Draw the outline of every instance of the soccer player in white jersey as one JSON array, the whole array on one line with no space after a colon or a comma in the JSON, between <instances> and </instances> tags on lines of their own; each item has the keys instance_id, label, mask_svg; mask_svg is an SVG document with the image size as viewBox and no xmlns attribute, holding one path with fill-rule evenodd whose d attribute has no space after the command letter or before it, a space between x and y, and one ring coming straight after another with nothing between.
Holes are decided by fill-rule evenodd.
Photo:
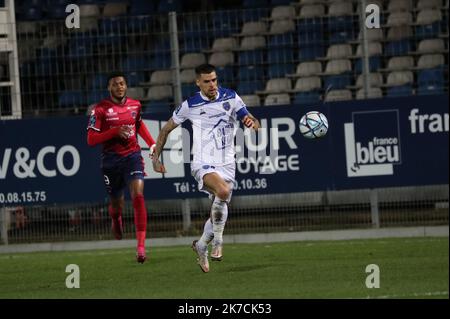
<instances>
[{"instance_id":1,"label":"soccer player in white jersey","mask_svg":"<svg viewBox=\"0 0 450 319\"><path fill-rule=\"evenodd\" d=\"M164 173L165 169L158 159L170 132L187 119L192 123L193 131L193 160L191 164L191 173L198 183L199 190L208 193L213 200L210 217L204 225L204 231L200 239L193 242L192 247L198 256L198 263L203 272L209 272L208 251L208 244L212 243L211 259L215 261L222 261L223 233L228 214L228 205L230 201L235 175L235 154L234 139L240 120L247 127L257 130L260 126L259 121L249 113L243 101L233 90L219 87L215 67L209 64L204 64L196 67L196 84L201 90L186 100L174 111L172 116L161 130L157 139L155 150L153 154L153 167L156 172Z\"/></svg>"}]
</instances>

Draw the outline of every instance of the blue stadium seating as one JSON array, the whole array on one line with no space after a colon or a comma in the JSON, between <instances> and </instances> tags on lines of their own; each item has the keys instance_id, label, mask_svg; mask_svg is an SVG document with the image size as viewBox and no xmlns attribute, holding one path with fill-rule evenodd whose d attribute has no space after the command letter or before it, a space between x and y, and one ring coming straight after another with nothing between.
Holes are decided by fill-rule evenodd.
<instances>
[{"instance_id":1,"label":"blue stadium seating","mask_svg":"<svg viewBox=\"0 0 450 319\"><path fill-rule=\"evenodd\" d=\"M170 106L170 101L166 100L162 100L164 101L148 101L143 107L143 112L146 114L165 113L171 111Z\"/></svg>"},{"instance_id":2,"label":"blue stadium seating","mask_svg":"<svg viewBox=\"0 0 450 319\"><path fill-rule=\"evenodd\" d=\"M107 87L108 81L108 76L104 74L99 73L94 75L89 83L91 89L103 89Z\"/></svg>"},{"instance_id":3,"label":"blue stadium seating","mask_svg":"<svg viewBox=\"0 0 450 319\"><path fill-rule=\"evenodd\" d=\"M242 65L244 66L239 66L238 71L238 79L239 81L258 80L264 78L264 67L260 65Z\"/></svg>"},{"instance_id":4,"label":"blue stadium seating","mask_svg":"<svg viewBox=\"0 0 450 319\"><path fill-rule=\"evenodd\" d=\"M216 67L216 73L220 82L230 82L234 81L235 77L234 76L233 66L229 65L228 66Z\"/></svg>"},{"instance_id":5,"label":"blue stadium seating","mask_svg":"<svg viewBox=\"0 0 450 319\"><path fill-rule=\"evenodd\" d=\"M427 94L439 94L444 92L445 84L445 80L444 73L446 68L436 68L432 69L419 70L418 74L418 92L420 95Z\"/></svg>"},{"instance_id":6,"label":"blue stadium seating","mask_svg":"<svg viewBox=\"0 0 450 319\"><path fill-rule=\"evenodd\" d=\"M139 86L141 82L143 82L146 80L143 72L135 71L131 72L129 72L125 74L127 80L127 84L130 88L131 87Z\"/></svg>"},{"instance_id":7,"label":"blue stadium seating","mask_svg":"<svg viewBox=\"0 0 450 319\"><path fill-rule=\"evenodd\" d=\"M241 95L253 94L255 91L264 89L264 82L261 80L257 81L251 81L239 82L238 86L237 87L237 92Z\"/></svg>"},{"instance_id":8,"label":"blue stadium seating","mask_svg":"<svg viewBox=\"0 0 450 319\"><path fill-rule=\"evenodd\" d=\"M355 33L353 29L349 30L341 31L330 31L329 40L330 45L334 44L342 44L354 40L355 36Z\"/></svg>"},{"instance_id":9,"label":"blue stadium seating","mask_svg":"<svg viewBox=\"0 0 450 319\"><path fill-rule=\"evenodd\" d=\"M409 53L411 51L413 51L412 41L408 39L403 39L401 40L393 41L386 43L385 48L385 52L384 52L386 56L396 56L405 55Z\"/></svg>"},{"instance_id":10,"label":"blue stadium seating","mask_svg":"<svg viewBox=\"0 0 450 319\"><path fill-rule=\"evenodd\" d=\"M344 89L348 86L352 84L353 75L349 73L347 74L333 75L329 76L325 76L324 81L324 87L328 87L330 86L330 84L333 89Z\"/></svg>"},{"instance_id":11,"label":"blue stadium seating","mask_svg":"<svg viewBox=\"0 0 450 319\"><path fill-rule=\"evenodd\" d=\"M413 94L412 86L408 84L407 85L403 85L391 87L390 86L387 90L387 96L389 97L408 96Z\"/></svg>"},{"instance_id":12,"label":"blue stadium seating","mask_svg":"<svg viewBox=\"0 0 450 319\"><path fill-rule=\"evenodd\" d=\"M268 7L269 5L269 0L243 0L242 4L243 8L255 8Z\"/></svg>"},{"instance_id":13,"label":"blue stadium seating","mask_svg":"<svg viewBox=\"0 0 450 319\"><path fill-rule=\"evenodd\" d=\"M132 0L130 4L130 15L135 16L153 14L155 14L157 10L156 11L155 3L156 2L152 1Z\"/></svg>"},{"instance_id":14,"label":"blue stadium seating","mask_svg":"<svg viewBox=\"0 0 450 319\"><path fill-rule=\"evenodd\" d=\"M298 57L299 61L310 61L315 59L318 57L323 57L325 54L325 48L323 45L317 44L319 45L304 45L306 46L301 45L299 48L298 53Z\"/></svg>"},{"instance_id":15,"label":"blue stadium seating","mask_svg":"<svg viewBox=\"0 0 450 319\"><path fill-rule=\"evenodd\" d=\"M255 50L243 51L239 53L238 58L239 64L243 65L254 64L260 64L264 63L265 59L265 54L264 50L259 49Z\"/></svg>"},{"instance_id":16,"label":"blue stadium seating","mask_svg":"<svg viewBox=\"0 0 450 319\"><path fill-rule=\"evenodd\" d=\"M181 88L182 92L182 96L184 100L185 99L191 96L199 90L198 86L194 84L182 84ZM220 77L219 80L220 82Z\"/></svg>"},{"instance_id":17,"label":"blue stadium seating","mask_svg":"<svg viewBox=\"0 0 450 319\"><path fill-rule=\"evenodd\" d=\"M369 68L370 72L374 72L380 68L381 68L381 57L379 56L372 56L370 57L369 58ZM356 60L354 67L355 72L358 73L362 73L363 65L363 58Z\"/></svg>"},{"instance_id":18,"label":"blue stadium seating","mask_svg":"<svg viewBox=\"0 0 450 319\"><path fill-rule=\"evenodd\" d=\"M110 95L109 91L105 90L95 90L97 91L92 91L89 93L88 94L86 98L86 102L88 105L92 104L97 103L102 100L109 97Z\"/></svg>"},{"instance_id":19,"label":"blue stadium seating","mask_svg":"<svg viewBox=\"0 0 450 319\"><path fill-rule=\"evenodd\" d=\"M285 74L290 74L295 73L296 64L292 63L282 63L280 64L270 64L268 68L268 74L269 78L275 78L284 77L287 75Z\"/></svg>"},{"instance_id":20,"label":"blue stadium seating","mask_svg":"<svg viewBox=\"0 0 450 319\"><path fill-rule=\"evenodd\" d=\"M64 91L59 95L58 102L59 106L64 107L80 106L84 106L86 103L86 99L84 94L80 91L76 91L66 90L68 91Z\"/></svg>"},{"instance_id":21,"label":"blue stadium seating","mask_svg":"<svg viewBox=\"0 0 450 319\"><path fill-rule=\"evenodd\" d=\"M320 102L320 92L318 91L310 91L308 92L300 92L295 94L294 97L294 104L305 104L312 105L316 104Z\"/></svg>"},{"instance_id":22,"label":"blue stadium seating","mask_svg":"<svg viewBox=\"0 0 450 319\"><path fill-rule=\"evenodd\" d=\"M293 48L285 47L278 48L276 47L272 47L274 48L269 48L267 58L267 62L270 64L286 63L292 61L294 57L294 50Z\"/></svg>"}]
</instances>

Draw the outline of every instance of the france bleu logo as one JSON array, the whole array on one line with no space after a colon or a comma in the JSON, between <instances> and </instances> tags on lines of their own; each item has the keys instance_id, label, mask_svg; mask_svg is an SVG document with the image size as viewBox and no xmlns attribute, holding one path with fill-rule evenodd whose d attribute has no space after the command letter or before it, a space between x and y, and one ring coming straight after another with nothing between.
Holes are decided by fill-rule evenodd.
<instances>
[{"instance_id":1,"label":"france bleu logo","mask_svg":"<svg viewBox=\"0 0 450 319\"><path fill-rule=\"evenodd\" d=\"M401 153L398 110L388 110L384 111L376 111L352 112L352 123L344 123L347 172L347 177L375 176L386 175L394 175L393 165L401 164ZM374 127L373 123L383 123Z\"/></svg>"}]
</instances>

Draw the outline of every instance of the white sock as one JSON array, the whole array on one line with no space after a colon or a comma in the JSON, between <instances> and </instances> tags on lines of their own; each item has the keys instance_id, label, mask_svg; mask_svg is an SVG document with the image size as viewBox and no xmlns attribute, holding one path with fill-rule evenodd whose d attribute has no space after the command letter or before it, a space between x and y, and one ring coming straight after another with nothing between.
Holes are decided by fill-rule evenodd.
<instances>
[{"instance_id":1,"label":"white sock","mask_svg":"<svg viewBox=\"0 0 450 319\"><path fill-rule=\"evenodd\" d=\"M213 246L222 245L223 241L223 233L228 214L228 209L227 202L223 201L216 197L212 205L211 213L212 217L213 232L214 236L213 242Z\"/></svg>"},{"instance_id":2,"label":"white sock","mask_svg":"<svg viewBox=\"0 0 450 319\"><path fill-rule=\"evenodd\" d=\"M197 243L198 248L202 251L206 251L208 245L214 237L213 228L210 217L205 223L203 233L201 237Z\"/></svg>"}]
</instances>

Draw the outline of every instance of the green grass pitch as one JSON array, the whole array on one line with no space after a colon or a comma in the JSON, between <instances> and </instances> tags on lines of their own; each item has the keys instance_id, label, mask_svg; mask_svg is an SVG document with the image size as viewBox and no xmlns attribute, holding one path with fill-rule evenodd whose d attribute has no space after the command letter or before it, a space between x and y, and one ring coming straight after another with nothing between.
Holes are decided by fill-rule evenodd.
<instances>
[{"instance_id":1,"label":"green grass pitch","mask_svg":"<svg viewBox=\"0 0 450 319\"><path fill-rule=\"evenodd\" d=\"M246 244L228 244L224 246L224 260L220 262L210 262L211 271L206 274L201 272L189 243L182 247L149 247L149 261L142 265L135 262L133 249L57 252L46 252L15 254L0 254L0 298L159 298L163 299L244 298L259 299L276 298L449 298L449 238L419 238L385 239ZM67 289L65 278L71 274L65 272L67 264L77 264L80 270L80 288ZM380 288L366 288L366 279L370 274L365 271L368 264L378 264L380 272Z\"/></svg>"}]
</instances>

